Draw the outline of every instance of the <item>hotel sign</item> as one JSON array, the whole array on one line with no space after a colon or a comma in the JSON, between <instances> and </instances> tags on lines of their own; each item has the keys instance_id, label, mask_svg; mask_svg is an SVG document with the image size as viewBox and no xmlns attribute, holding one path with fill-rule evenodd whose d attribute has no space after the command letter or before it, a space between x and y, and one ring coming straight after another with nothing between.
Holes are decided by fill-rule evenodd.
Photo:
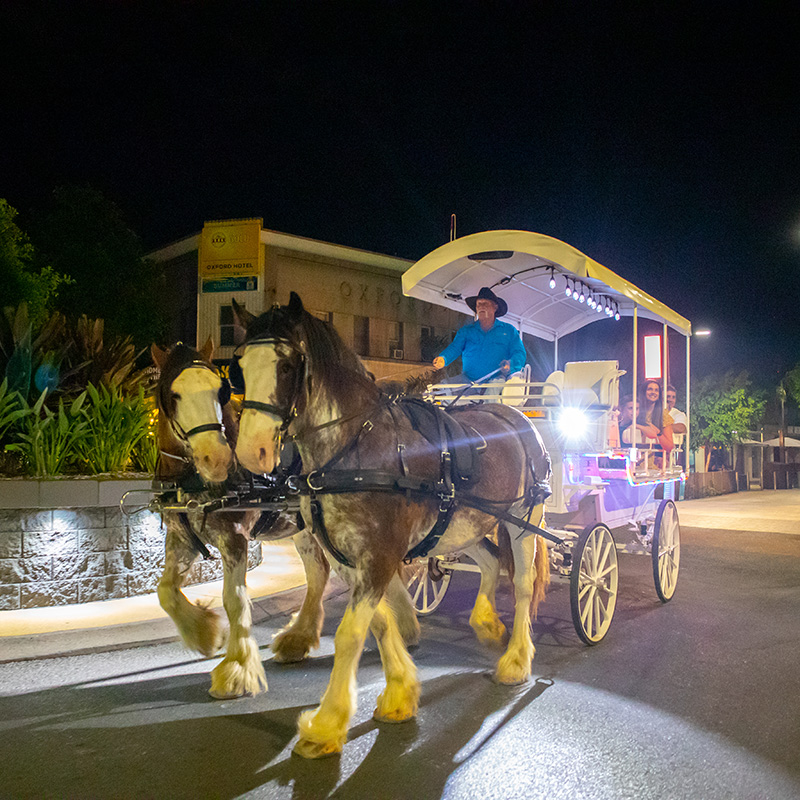
<instances>
[{"instance_id":1,"label":"hotel sign","mask_svg":"<svg viewBox=\"0 0 800 800\"><path fill-rule=\"evenodd\" d=\"M258 278L263 272L263 250L260 240L262 225L262 219L245 219L205 223L201 236L199 255L199 276L201 280L203 292L236 291L256 290L258 284Z\"/></svg>"}]
</instances>

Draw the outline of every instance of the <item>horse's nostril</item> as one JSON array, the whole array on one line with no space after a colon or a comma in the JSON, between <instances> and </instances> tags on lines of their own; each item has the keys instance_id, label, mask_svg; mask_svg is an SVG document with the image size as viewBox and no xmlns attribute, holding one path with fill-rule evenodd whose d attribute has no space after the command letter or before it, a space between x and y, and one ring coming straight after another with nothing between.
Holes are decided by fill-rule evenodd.
<instances>
[{"instance_id":1,"label":"horse's nostril","mask_svg":"<svg viewBox=\"0 0 800 800\"><path fill-rule=\"evenodd\" d=\"M259 460L260 462L264 462L266 458L267 454L265 448L260 448L259 453Z\"/></svg>"}]
</instances>

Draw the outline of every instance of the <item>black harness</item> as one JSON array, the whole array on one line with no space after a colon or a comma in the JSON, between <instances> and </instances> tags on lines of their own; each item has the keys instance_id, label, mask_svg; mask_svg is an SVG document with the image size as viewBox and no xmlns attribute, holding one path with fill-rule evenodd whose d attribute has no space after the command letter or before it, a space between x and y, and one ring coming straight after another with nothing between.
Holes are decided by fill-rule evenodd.
<instances>
[{"instance_id":1,"label":"black harness","mask_svg":"<svg viewBox=\"0 0 800 800\"><path fill-rule=\"evenodd\" d=\"M410 419L414 428L439 449L439 475L437 480L420 478L409 474L404 458L405 444L398 443L400 473L377 470L351 469L334 469L335 465L356 449L361 438L374 428L371 420L365 421L351 441L322 467L309 473L290 477L289 484L293 491L309 497L313 529L331 555L342 565L352 567L352 562L334 545L328 532L319 495L370 492L404 493L424 497L435 497L438 501L437 519L429 532L404 557L405 564L424 557L433 550L446 531L458 503L471 507L557 542L562 540L528 521L533 508L550 494L547 476L542 480L534 479L534 487L529 498L528 520L521 519L501 510L498 506L508 505L509 501L493 501L472 496L467 490L478 478L480 455L486 448L486 441L472 426L462 425L453 413L419 399L401 397L386 399L376 410L386 407L393 413L396 408Z\"/></svg>"},{"instance_id":2,"label":"black harness","mask_svg":"<svg viewBox=\"0 0 800 800\"><path fill-rule=\"evenodd\" d=\"M333 558L344 566L353 567L353 563L333 544L326 525L320 495L368 492L386 492L437 498L438 502L437 518L429 533L407 553L404 559L406 563L425 556L434 549L449 525L458 502L557 542L562 540L529 521L534 506L549 496L549 459L543 450L547 466L539 476L530 459L533 480L528 499L530 504L526 520L511 515L499 508L526 498L496 501L473 497L467 490L477 479L481 454L486 448L486 442L475 429L457 421L458 408L450 411L418 399L405 397L385 397L373 409L323 423L310 430L317 430L367 416L352 439L321 467L308 473L290 476L287 480L289 492L309 497L313 530ZM375 427L369 418L384 409L393 414L402 413L411 421L412 427L439 450L439 474L436 480L409 475L405 458L405 444L398 442L399 472L358 469L336 469L336 465L357 449L359 441ZM307 370L305 356L301 354L304 369L298 369L291 402L288 408L246 399L242 407L264 412L282 419L280 433L283 437L297 413L297 405ZM285 337L265 336L245 342L245 346L257 344L284 344L294 347ZM529 427L529 422L521 417L521 423Z\"/></svg>"}]
</instances>

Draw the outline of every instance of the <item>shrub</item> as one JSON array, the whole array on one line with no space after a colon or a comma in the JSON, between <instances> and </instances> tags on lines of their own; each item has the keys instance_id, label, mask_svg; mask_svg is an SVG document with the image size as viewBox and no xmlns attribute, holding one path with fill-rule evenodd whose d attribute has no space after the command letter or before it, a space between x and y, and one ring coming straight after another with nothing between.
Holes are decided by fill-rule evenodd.
<instances>
[{"instance_id":1,"label":"shrub","mask_svg":"<svg viewBox=\"0 0 800 800\"><path fill-rule=\"evenodd\" d=\"M75 455L88 469L89 474L111 473L122 472L129 466L135 447L149 432L150 411L143 388L139 387L136 395L124 396L118 387L89 384L86 389L87 403L82 407L87 426L75 443Z\"/></svg>"},{"instance_id":2,"label":"shrub","mask_svg":"<svg viewBox=\"0 0 800 800\"><path fill-rule=\"evenodd\" d=\"M47 392L43 392L32 408L24 399L22 405L26 412L15 431L15 440L6 446L6 450L18 453L22 458L24 469L28 474L45 477L63 474L65 468L74 458L77 445L86 433L88 422L81 410L86 397L86 392L81 393L74 401L65 405L63 398L59 399L58 406L55 411L46 407L44 403Z\"/></svg>"}]
</instances>

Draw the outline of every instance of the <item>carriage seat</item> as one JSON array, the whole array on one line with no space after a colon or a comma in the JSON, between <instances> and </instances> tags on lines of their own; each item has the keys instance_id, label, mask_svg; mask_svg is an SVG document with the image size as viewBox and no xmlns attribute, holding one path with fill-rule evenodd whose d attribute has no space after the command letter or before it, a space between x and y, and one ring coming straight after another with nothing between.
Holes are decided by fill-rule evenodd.
<instances>
[{"instance_id":1,"label":"carriage seat","mask_svg":"<svg viewBox=\"0 0 800 800\"><path fill-rule=\"evenodd\" d=\"M563 394L565 404L579 407L600 406L607 408L613 408L619 404L619 377L625 374L625 370L620 370L618 361L607 361L593 361L569 362L565 365Z\"/></svg>"},{"instance_id":2,"label":"carriage seat","mask_svg":"<svg viewBox=\"0 0 800 800\"><path fill-rule=\"evenodd\" d=\"M560 399L564 384L564 372L560 370L556 370L549 375L542 389L542 404L546 406L556 406L560 405Z\"/></svg>"}]
</instances>

